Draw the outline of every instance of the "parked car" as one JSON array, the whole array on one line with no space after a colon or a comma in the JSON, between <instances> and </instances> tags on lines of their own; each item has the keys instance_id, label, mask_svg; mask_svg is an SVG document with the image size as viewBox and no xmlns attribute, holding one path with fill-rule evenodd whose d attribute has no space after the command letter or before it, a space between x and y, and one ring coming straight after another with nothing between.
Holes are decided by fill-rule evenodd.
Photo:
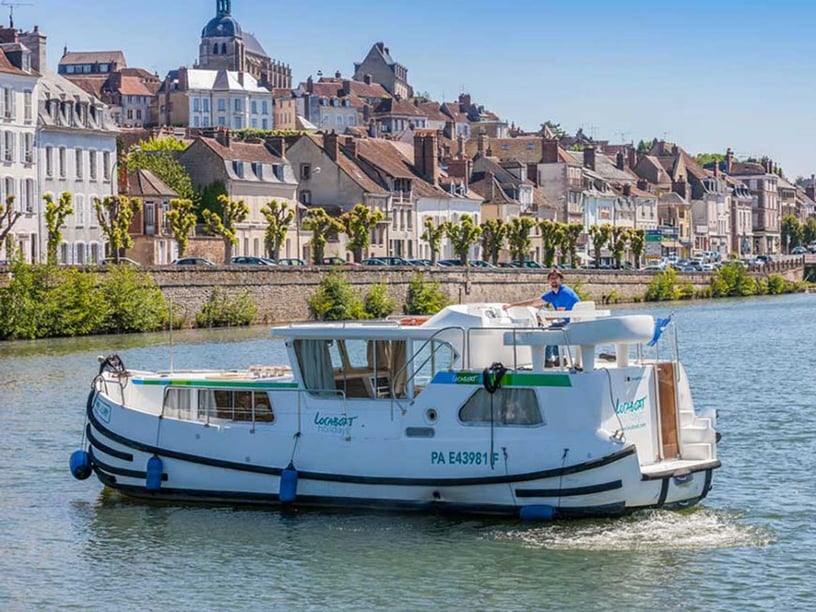
<instances>
[{"instance_id":1,"label":"parked car","mask_svg":"<svg viewBox=\"0 0 816 612\"><path fill-rule=\"evenodd\" d=\"M324 257L322 260L322 265L339 265L356 266L361 265L355 262L348 261L340 257L334 256L330 257Z\"/></svg>"},{"instance_id":2,"label":"parked car","mask_svg":"<svg viewBox=\"0 0 816 612\"><path fill-rule=\"evenodd\" d=\"M124 257L119 257L118 263L115 258L109 257L102 260L102 265L116 265L117 263L120 265L127 265L137 267L142 266L139 262L130 258Z\"/></svg>"},{"instance_id":3,"label":"parked car","mask_svg":"<svg viewBox=\"0 0 816 612\"><path fill-rule=\"evenodd\" d=\"M307 265L305 261L301 259L297 258L283 258L277 260L277 266L305 266Z\"/></svg>"},{"instance_id":4,"label":"parked car","mask_svg":"<svg viewBox=\"0 0 816 612\"><path fill-rule=\"evenodd\" d=\"M183 257L185 258L180 258L173 261L171 265L196 265L215 266L216 264L210 260L206 258L200 257Z\"/></svg>"},{"instance_id":5,"label":"parked car","mask_svg":"<svg viewBox=\"0 0 816 612\"><path fill-rule=\"evenodd\" d=\"M504 268L519 268L512 262L499 262L497 267Z\"/></svg>"},{"instance_id":6,"label":"parked car","mask_svg":"<svg viewBox=\"0 0 816 612\"><path fill-rule=\"evenodd\" d=\"M374 257L366 259L361 262L362 265L385 265L389 266L412 265L405 259L398 256L382 256L378 257Z\"/></svg>"},{"instance_id":7,"label":"parked car","mask_svg":"<svg viewBox=\"0 0 816 612\"><path fill-rule=\"evenodd\" d=\"M438 263L439 266L446 267L460 266L461 264L459 258L455 259L447 259L439 260Z\"/></svg>"},{"instance_id":8,"label":"parked car","mask_svg":"<svg viewBox=\"0 0 816 612\"><path fill-rule=\"evenodd\" d=\"M431 259L410 259L406 261L408 261L411 265L419 267L429 267L434 265Z\"/></svg>"},{"instance_id":9,"label":"parked car","mask_svg":"<svg viewBox=\"0 0 816 612\"><path fill-rule=\"evenodd\" d=\"M658 261L660 262L649 263L643 270L650 271L665 271L668 264L664 261ZM694 266L695 271L697 266Z\"/></svg>"},{"instance_id":10,"label":"parked car","mask_svg":"<svg viewBox=\"0 0 816 612\"><path fill-rule=\"evenodd\" d=\"M520 268L524 268L545 269L545 266L533 260L515 260L512 262L514 266Z\"/></svg>"},{"instance_id":11,"label":"parked car","mask_svg":"<svg viewBox=\"0 0 816 612\"><path fill-rule=\"evenodd\" d=\"M806 247L802 246L796 246L791 250L791 254L796 255L803 255L808 253L808 251Z\"/></svg>"},{"instance_id":12,"label":"parked car","mask_svg":"<svg viewBox=\"0 0 816 612\"><path fill-rule=\"evenodd\" d=\"M468 265L472 267L483 268L495 268L496 266L487 261L483 260L468 260Z\"/></svg>"},{"instance_id":13,"label":"parked car","mask_svg":"<svg viewBox=\"0 0 816 612\"><path fill-rule=\"evenodd\" d=\"M231 264L236 265L250 265L273 266L277 265L275 261L267 258L252 256L236 256L231 258Z\"/></svg>"}]
</instances>

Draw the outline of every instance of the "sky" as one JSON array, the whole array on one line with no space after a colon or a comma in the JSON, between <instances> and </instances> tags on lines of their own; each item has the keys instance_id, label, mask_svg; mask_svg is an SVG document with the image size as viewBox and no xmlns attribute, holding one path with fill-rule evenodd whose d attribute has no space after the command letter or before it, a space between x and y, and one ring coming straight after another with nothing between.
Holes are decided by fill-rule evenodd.
<instances>
[{"instance_id":1,"label":"sky","mask_svg":"<svg viewBox=\"0 0 816 612\"><path fill-rule=\"evenodd\" d=\"M352 75L354 61L361 61L375 42L384 41L394 59L407 67L409 81L416 92L428 92L434 99L450 101L467 91L473 100L526 130L537 130L542 122L554 121L573 134L578 128L597 139L617 143L657 138L675 142L691 153L734 151L737 158L770 156L791 179L816 173L816 0L689 0L679 3L638 0L496 0L383 2L358 0L297 2L272 0L232 0L232 14L244 30L253 33L271 57L291 65L295 84L318 73ZM29 31L36 23L48 38L49 65L54 69L66 45L72 51L123 50L129 66L147 68L163 77L169 70L196 62L202 28L216 13L216 0L36 0L14 7L15 27ZM0 16L7 25L9 7L0 5Z\"/></svg>"}]
</instances>

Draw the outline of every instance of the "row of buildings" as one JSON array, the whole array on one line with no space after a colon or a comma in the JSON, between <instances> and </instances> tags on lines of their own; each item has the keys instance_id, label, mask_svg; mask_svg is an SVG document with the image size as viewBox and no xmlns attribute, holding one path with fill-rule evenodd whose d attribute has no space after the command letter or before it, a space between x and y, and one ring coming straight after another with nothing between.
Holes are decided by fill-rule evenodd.
<instances>
[{"instance_id":1,"label":"row of buildings","mask_svg":"<svg viewBox=\"0 0 816 612\"><path fill-rule=\"evenodd\" d=\"M546 125L537 133L524 133L462 94L455 102L438 102L415 96L404 68L382 42L375 44L349 77L316 75L294 87L290 66L269 57L254 35L243 30L231 13L230 0L216 0L216 15L202 29L198 63L172 71L163 79L140 68L128 68L123 52L64 52L55 73L46 66L46 39L36 26L31 33L0 27L0 197L14 196L19 217L12 231L16 245L30 262L44 259L45 230L42 198L45 193L72 193L75 212L64 227L60 258L65 263L98 262L104 255L104 240L93 209L93 199L125 193L142 199L145 205L132 230L137 239L134 256L145 263L168 263L177 253L162 215L175 193L149 172L127 173L118 163L117 138L128 141L148 127L182 138L190 146L177 156L199 190L221 182L230 197L249 203L250 216L240 228L236 254L263 255L265 222L260 210L270 199L287 203L298 211L282 256L309 258L309 237L299 226L308 208L320 206L337 215L358 203L383 211L385 219L373 233L370 255L430 256L428 244L421 240L425 219L457 222L465 213L480 221L524 216L573 223L643 229L660 238L650 255L687 254L702 250L741 255L783 252L781 220L788 213L803 221L814 214L813 179L807 188L790 183L770 160L739 162L729 149L721 161L702 167L682 147L658 140L646 148L595 142L582 136L558 138ZM346 255L342 236L329 246L329 254ZM583 258L593 252L587 231L580 242ZM535 241L530 257L541 259L541 244ZM442 244L442 257L453 256L451 245Z\"/></svg>"}]
</instances>

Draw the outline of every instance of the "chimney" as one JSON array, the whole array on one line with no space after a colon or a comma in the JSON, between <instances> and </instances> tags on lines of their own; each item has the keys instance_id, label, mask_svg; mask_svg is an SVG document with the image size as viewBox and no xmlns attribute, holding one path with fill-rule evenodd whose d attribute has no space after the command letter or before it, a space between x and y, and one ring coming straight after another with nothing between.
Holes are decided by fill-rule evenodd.
<instances>
[{"instance_id":1,"label":"chimney","mask_svg":"<svg viewBox=\"0 0 816 612\"><path fill-rule=\"evenodd\" d=\"M348 78L343 80L342 91L342 96L345 97L350 95L351 93L351 82Z\"/></svg>"},{"instance_id":2,"label":"chimney","mask_svg":"<svg viewBox=\"0 0 816 612\"><path fill-rule=\"evenodd\" d=\"M439 174L439 168L437 152L437 138L435 133L425 135L417 133L414 137L414 165L417 170L426 180L434 185L438 184Z\"/></svg>"},{"instance_id":3,"label":"chimney","mask_svg":"<svg viewBox=\"0 0 816 612\"><path fill-rule=\"evenodd\" d=\"M558 140L543 138L542 143L542 148L541 163L558 163Z\"/></svg>"},{"instance_id":4,"label":"chimney","mask_svg":"<svg viewBox=\"0 0 816 612\"><path fill-rule=\"evenodd\" d=\"M364 83L371 86L373 79L371 74L365 74L363 78Z\"/></svg>"},{"instance_id":5,"label":"chimney","mask_svg":"<svg viewBox=\"0 0 816 612\"><path fill-rule=\"evenodd\" d=\"M237 75L237 79L240 85L243 87L245 83L244 72L238 72Z\"/></svg>"},{"instance_id":6,"label":"chimney","mask_svg":"<svg viewBox=\"0 0 816 612\"><path fill-rule=\"evenodd\" d=\"M285 158L286 152L286 141L285 137L281 136L271 136L266 138L266 142L267 148L271 149L273 152L283 158Z\"/></svg>"},{"instance_id":7,"label":"chimney","mask_svg":"<svg viewBox=\"0 0 816 612\"><path fill-rule=\"evenodd\" d=\"M378 131L375 120L373 118L369 120L368 132L368 136L372 138L377 138L378 136Z\"/></svg>"},{"instance_id":8,"label":"chimney","mask_svg":"<svg viewBox=\"0 0 816 612\"><path fill-rule=\"evenodd\" d=\"M231 147L230 146L231 140L231 134L229 128L221 128L217 130L215 137L218 143L227 148Z\"/></svg>"},{"instance_id":9,"label":"chimney","mask_svg":"<svg viewBox=\"0 0 816 612\"><path fill-rule=\"evenodd\" d=\"M313 87L314 83L313 78L311 75L307 78L306 85L306 89L309 93L313 93Z\"/></svg>"},{"instance_id":10,"label":"chimney","mask_svg":"<svg viewBox=\"0 0 816 612\"><path fill-rule=\"evenodd\" d=\"M677 145L673 145L671 149L672 156L673 155L677 155L679 151Z\"/></svg>"},{"instance_id":11,"label":"chimney","mask_svg":"<svg viewBox=\"0 0 816 612\"><path fill-rule=\"evenodd\" d=\"M726 152L725 163L725 170L727 174L730 174L732 170L733 158L733 152L729 147Z\"/></svg>"},{"instance_id":12,"label":"chimney","mask_svg":"<svg viewBox=\"0 0 816 612\"><path fill-rule=\"evenodd\" d=\"M343 150L350 158L356 159L358 155L358 139L352 136L347 137L343 146Z\"/></svg>"},{"instance_id":13,"label":"chimney","mask_svg":"<svg viewBox=\"0 0 816 612\"><path fill-rule=\"evenodd\" d=\"M628 164L630 169L634 169L637 164L638 160L637 153L634 147L629 147L627 150L628 160Z\"/></svg>"},{"instance_id":14,"label":"chimney","mask_svg":"<svg viewBox=\"0 0 816 612\"><path fill-rule=\"evenodd\" d=\"M623 187L623 194L626 198L627 197L631 196L631 185L629 184L624 184ZM622 152L618 154L622 157Z\"/></svg>"},{"instance_id":15,"label":"chimney","mask_svg":"<svg viewBox=\"0 0 816 612\"><path fill-rule=\"evenodd\" d=\"M324 139L324 147L327 154L332 161L337 161L339 154L339 138L334 130L330 133L325 134Z\"/></svg>"},{"instance_id":16,"label":"chimney","mask_svg":"<svg viewBox=\"0 0 816 612\"><path fill-rule=\"evenodd\" d=\"M457 153L456 155L457 159L465 159L466 155L465 138L463 134L459 134L457 138Z\"/></svg>"},{"instance_id":17,"label":"chimney","mask_svg":"<svg viewBox=\"0 0 816 612\"><path fill-rule=\"evenodd\" d=\"M489 171L485 173L485 178L487 190L486 197L489 202L493 203L496 197L495 188L495 177L493 172Z\"/></svg>"},{"instance_id":18,"label":"chimney","mask_svg":"<svg viewBox=\"0 0 816 612\"><path fill-rule=\"evenodd\" d=\"M6 28L0 25L0 43L14 43L18 42L18 33L16 29L12 28ZM67 47L66 52L67 54Z\"/></svg>"},{"instance_id":19,"label":"chimney","mask_svg":"<svg viewBox=\"0 0 816 612\"><path fill-rule=\"evenodd\" d=\"M487 137L483 130L478 134L477 147L477 152L484 156L488 147L487 142Z\"/></svg>"},{"instance_id":20,"label":"chimney","mask_svg":"<svg viewBox=\"0 0 816 612\"><path fill-rule=\"evenodd\" d=\"M625 166L624 163L624 156L622 152L620 151L619 150L616 156L616 165L617 169L622 170L624 170Z\"/></svg>"},{"instance_id":21,"label":"chimney","mask_svg":"<svg viewBox=\"0 0 816 612\"><path fill-rule=\"evenodd\" d=\"M342 78L342 74L340 70L337 70L335 73L335 79L340 79Z\"/></svg>"},{"instance_id":22,"label":"chimney","mask_svg":"<svg viewBox=\"0 0 816 612\"><path fill-rule=\"evenodd\" d=\"M713 170L713 174L716 179L719 175L719 164L720 164L719 160L714 160Z\"/></svg>"},{"instance_id":23,"label":"chimney","mask_svg":"<svg viewBox=\"0 0 816 612\"><path fill-rule=\"evenodd\" d=\"M452 140L456 138L455 131L455 123L452 121L446 121L443 131L443 135L447 138Z\"/></svg>"},{"instance_id":24,"label":"chimney","mask_svg":"<svg viewBox=\"0 0 816 612\"><path fill-rule=\"evenodd\" d=\"M31 51L31 65L33 70L42 74L47 70L46 36L40 33L38 25L34 25L33 32L20 34L18 40Z\"/></svg>"},{"instance_id":25,"label":"chimney","mask_svg":"<svg viewBox=\"0 0 816 612\"><path fill-rule=\"evenodd\" d=\"M594 147L586 147L583 152L584 160L584 167L585 167L595 172L596 166L595 151Z\"/></svg>"}]
</instances>

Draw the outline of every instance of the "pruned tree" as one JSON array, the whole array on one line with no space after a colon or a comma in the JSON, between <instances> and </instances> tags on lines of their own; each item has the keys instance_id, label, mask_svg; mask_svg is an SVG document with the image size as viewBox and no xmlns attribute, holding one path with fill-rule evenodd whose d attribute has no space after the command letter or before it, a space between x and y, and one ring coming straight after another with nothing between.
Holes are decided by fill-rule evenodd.
<instances>
[{"instance_id":1,"label":"pruned tree","mask_svg":"<svg viewBox=\"0 0 816 612\"><path fill-rule=\"evenodd\" d=\"M371 243L371 232L385 217L383 211L378 209L372 209L360 203L354 206L351 210L343 214L339 219L342 224L345 232L349 239L348 244L348 248L352 251L355 263L362 260L363 251L369 247Z\"/></svg>"},{"instance_id":2,"label":"pruned tree","mask_svg":"<svg viewBox=\"0 0 816 612\"><path fill-rule=\"evenodd\" d=\"M592 244L594 260L594 268L600 268L601 253L602 249L609 243L612 236L612 226L608 224L600 225L592 225L588 231Z\"/></svg>"},{"instance_id":3,"label":"pruned tree","mask_svg":"<svg viewBox=\"0 0 816 612\"><path fill-rule=\"evenodd\" d=\"M561 234L559 230L559 223L546 219L539 222L539 227L541 235L544 265L548 267L552 267L554 263L555 257Z\"/></svg>"},{"instance_id":4,"label":"pruned tree","mask_svg":"<svg viewBox=\"0 0 816 612\"><path fill-rule=\"evenodd\" d=\"M564 256L567 256L571 265L575 267L575 262L577 255L577 242L584 230L584 226L580 223L570 223L568 224L563 224L563 235L561 243L561 250Z\"/></svg>"},{"instance_id":5,"label":"pruned tree","mask_svg":"<svg viewBox=\"0 0 816 612\"><path fill-rule=\"evenodd\" d=\"M195 228L197 217L194 211L194 205L192 200L180 198L170 200L168 211L166 213L166 218L174 238L177 244L178 257L183 257L188 244L191 231Z\"/></svg>"},{"instance_id":6,"label":"pruned tree","mask_svg":"<svg viewBox=\"0 0 816 612\"><path fill-rule=\"evenodd\" d=\"M629 239L629 228L613 227L609 245L616 268L620 268L622 261Z\"/></svg>"},{"instance_id":7,"label":"pruned tree","mask_svg":"<svg viewBox=\"0 0 816 612\"><path fill-rule=\"evenodd\" d=\"M283 245L290 226L294 219L295 212L285 203L280 203L276 200L272 200L261 208L261 213L266 220L267 224L264 236L264 242L265 250L268 256L277 261L279 258L281 246Z\"/></svg>"},{"instance_id":8,"label":"pruned tree","mask_svg":"<svg viewBox=\"0 0 816 612\"><path fill-rule=\"evenodd\" d=\"M507 234L507 225L500 219L491 219L484 221L481 225L482 230L481 239L481 243L484 257L490 261L494 265L496 265Z\"/></svg>"},{"instance_id":9,"label":"pruned tree","mask_svg":"<svg viewBox=\"0 0 816 612\"><path fill-rule=\"evenodd\" d=\"M782 246L789 253L792 248L803 245L805 232L803 225L794 215L788 214L782 218L781 225L781 234Z\"/></svg>"},{"instance_id":10,"label":"pruned tree","mask_svg":"<svg viewBox=\"0 0 816 612\"><path fill-rule=\"evenodd\" d=\"M325 250L325 246L329 237L335 235L343 230L343 224L335 218L330 216L324 208L311 208L308 212L303 222L303 228L312 233L311 245L312 247L312 260L315 265L321 265Z\"/></svg>"},{"instance_id":11,"label":"pruned tree","mask_svg":"<svg viewBox=\"0 0 816 612\"><path fill-rule=\"evenodd\" d=\"M136 212L140 210L142 203L138 198L131 198L124 196L107 196L103 199L98 198L94 199L95 210L98 222L107 240L107 247L110 255L118 263L123 251L133 246L133 242L129 232L131 223Z\"/></svg>"},{"instance_id":12,"label":"pruned tree","mask_svg":"<svg viewBox=\"0 0 816 612\"><path fill-rule=\"evenodd\" d=\"M450 223L446 225L446 234L451 242L454 253L459 259L461 265L466 265L468 260L468 252L471 246L477 244L482 233L482 229L474 223L473 218L467 214L463 214L458 224Z\"/></svg>"},{"instance_id":13,"label":"pruned tree","mask_svg":"<svg viewBox=\"0 0 816 612\"><path fill-rule=\"evenodd\" d=\"M532 249L532 245L531 234L537 223L530 217L519 217L511 220L508 226L507 240L511 254L512 260L526 260Z\"/></svg>"},{"instance_id":14,"label":"pruned tree","mask_svg":"<svg viewBox=\"0 0 816 612\"><path fill-rule=\"evenodd\" d=\"M5 203L0 202L0 248L5 247L7 259L11 259L12 251L10 236L13 227L22 215L22 212L15 210L14 205L15 195L8 195L5 200Z\"/></svg>"},{"instance_id":15,"label":"pruned tree","mask_svg":"<svg viewBox=\"0 0 816 612\"><path fill-rule=\"evenodd\" d=\"M231 200L227 195L220 195L218 201L221 212L203 209L202 214L207 229L212 233L223 238L225 249L225 264L229 264L231 260L234 246L238 244L237 233L237 225L245 220L249 214L249 209L243 200Z\"/></svg>"},{"instance_id":16,"label":"pruned tree","mask_svg":"<svg viewBox=\"0 0 816 612\"><path fill-rule=\"evenodd\" d=\"M53 194L49 193L44 194L43 199L45 203L45 217L47 236L47 263L54 266L57 262L57 254L58 248L62 240L62 233L61 229L66 218L74 213L72 205L72 195L68 192L63 192L60 197L59 201L55 202Z\"/></svg>"},{"instance_id":17,"label":"pruned tree","mask_svg":"<svg viewBox=\"0 0 816 612\"><path fill-rule=\"evenodd\" d=\"M640 270L641 260L645 250L645 230L641 229L635 229L630 234L630 249L635 261L635 268Z\"/></svg>"},{"instance_id":18,"label":"pruned tree","mask_svg":"<svg viewBox=\"0 0 816 612\"><path fill-rule=\"evenodd\" d=\"M438 254L440 250L442 240L446 232L446 221L436 225L432 217L425 217L423 222L424 226L424 231L420 239L428 243L431 253L431 258L432 264L436 264Z\"/></svg>"}]
</instances>

